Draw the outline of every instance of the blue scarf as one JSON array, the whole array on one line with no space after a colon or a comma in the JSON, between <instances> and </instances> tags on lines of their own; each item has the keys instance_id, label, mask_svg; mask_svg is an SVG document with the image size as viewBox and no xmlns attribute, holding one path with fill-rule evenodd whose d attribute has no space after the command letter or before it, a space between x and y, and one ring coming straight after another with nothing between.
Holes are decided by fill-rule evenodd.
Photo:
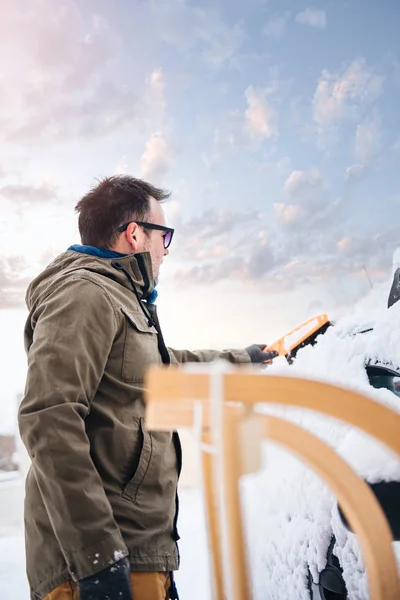
<instances>
[{"instance_id":1,"label":"blue scarf","mask_svg":"<svg viewBox=\"0 0 400 600\"><path fill-rule=\"evenodd\" d=\"M124 254L111 250L104 248L100 248L88 245L83 245L75 244L70 246L67 250L99 257L108 259L115 258L122 258L128 256L128 254ZM156 281L154 281L154 288L151 294L145 298L146 302L149 304L153 304L156 300L158 296L158 293L156 289Z\"/></svg>"}]
</instances>

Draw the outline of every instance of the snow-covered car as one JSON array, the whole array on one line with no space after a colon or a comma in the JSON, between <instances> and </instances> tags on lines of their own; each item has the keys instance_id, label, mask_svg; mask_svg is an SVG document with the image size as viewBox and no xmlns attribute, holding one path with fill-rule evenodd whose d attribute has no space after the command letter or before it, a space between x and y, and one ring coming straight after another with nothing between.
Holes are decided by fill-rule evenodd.
<instances>
[{"instance_id":1,"label":"snow-covered car","mask_svg":"<svg viewBox=\"0 0 400 600\"><path fill-rule=\"evenodd\" d=\"M243 484L246 520L249 536L249 562L253 571L254 597L258 600L365 600L369 598L366 573L357 537L350 530L334 496L321 480L294 456L272 444L267 444L265 450L265 467L259 474L250 476ZM395 274L389 300L380 298L381 308L376 308L376 300L360 304L352 315L340 319L314 340L315 344L303 346L290 366L285 358L277 358L268 368L266 372L300 376L320 380L358 391L400 413L400 301L400 268ZM374 439L351 426L310 411L284 407L268 406L266 412L284 417L309 430L329 444L370 484L387 516L393 535L395 552L400 566L400 462L396 456Z\"/></svg>"}]
</instances>

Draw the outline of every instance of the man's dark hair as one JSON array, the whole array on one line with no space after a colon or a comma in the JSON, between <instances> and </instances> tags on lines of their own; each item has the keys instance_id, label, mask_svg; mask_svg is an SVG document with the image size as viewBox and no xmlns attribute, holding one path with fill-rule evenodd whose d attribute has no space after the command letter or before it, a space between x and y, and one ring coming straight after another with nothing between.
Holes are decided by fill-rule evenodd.
<instances>
[{"instance_id":1,"label":"man's dark hair","mask_svg":"<svg viewBox=\"0 0 400 600\"><path fill-rule=\"evenodd\" d=\"M116 175L103 179L80 200L74 210L79 213L78 225L82 244L105 248L110 248L115 244L120 234L116 228L130 221L145 221L148 217L150 210L150 197L154 197L157 201L161 202L169 197L170 193L165 190L157 188L146 182L128 175Z\"/></svg>"}]
</instances>

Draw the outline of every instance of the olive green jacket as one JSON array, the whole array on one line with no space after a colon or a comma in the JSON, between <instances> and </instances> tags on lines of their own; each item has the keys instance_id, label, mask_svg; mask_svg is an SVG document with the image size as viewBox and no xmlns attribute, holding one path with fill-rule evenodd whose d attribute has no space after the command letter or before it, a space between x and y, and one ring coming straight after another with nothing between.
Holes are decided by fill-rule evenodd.
<instances>
[{"instance_id":1,"label":"olive green jacket","mask_svg":"<svg viewBox=\"0 0 400 600\"><path fill-rule=\"evenodd\" d=\"M234 362L250 362L246 351L176 351L165 347L154 310L150 314L143 300L154 290L150 254L129 255L120 259L106 259L68 250L62 254L31 283L27 293L27 304L30 312L25 329L25 342L28 359L28 370L25 394L19 410L20 433L32 461L26 484L25 515L27 572L33 600L39 600L60 584L72 578L76 580L92 575L127 555L134 571L170 571L178 568L177 531L177 486L181 462L179 438L176 433L150 431L146 430L143 385L145 372L149 365L193 361L210 361L220 356Z\"/></svg>"}]
</instances>

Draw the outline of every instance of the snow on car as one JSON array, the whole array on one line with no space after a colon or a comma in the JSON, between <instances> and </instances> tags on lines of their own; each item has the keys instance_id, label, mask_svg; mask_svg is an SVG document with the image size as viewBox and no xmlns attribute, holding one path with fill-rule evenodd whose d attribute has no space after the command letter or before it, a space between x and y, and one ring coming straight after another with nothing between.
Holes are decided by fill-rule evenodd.
<instances>
[{"instance_id":1,"label":"snow on car","mask_svg":"<svg viewBox=\"0 0 400 600\"><path fill-rule=\"evenodd\" d=\"M245 507L245 516L248 535L248 552L254 584L254 598L258 600L365 600L369 598L367 579L359 544L356 536L345 525L339 513L336 499L324 483L300 461L286 451L271 444L265 444L265 466L260 473L246 477L242 485ZM301 348L291 366L283 356L275 359L265 372L321 380L360 392L400 413L400 301L387 308L387 301L381 301L382 308L371 310L367 303L361 303L353 314L341 319L316 339L315 345ZM334 448L368 483L392 482L398 498L400 482L400 462L398 457L368 435L346 424L310 411L269 405L262 409L268 413L282 416L312 432ZM394 545L400 568L400 544L395 541ZM398 532L400 506L398 502L395 518Z\"/></svg>"}]
</instances>

